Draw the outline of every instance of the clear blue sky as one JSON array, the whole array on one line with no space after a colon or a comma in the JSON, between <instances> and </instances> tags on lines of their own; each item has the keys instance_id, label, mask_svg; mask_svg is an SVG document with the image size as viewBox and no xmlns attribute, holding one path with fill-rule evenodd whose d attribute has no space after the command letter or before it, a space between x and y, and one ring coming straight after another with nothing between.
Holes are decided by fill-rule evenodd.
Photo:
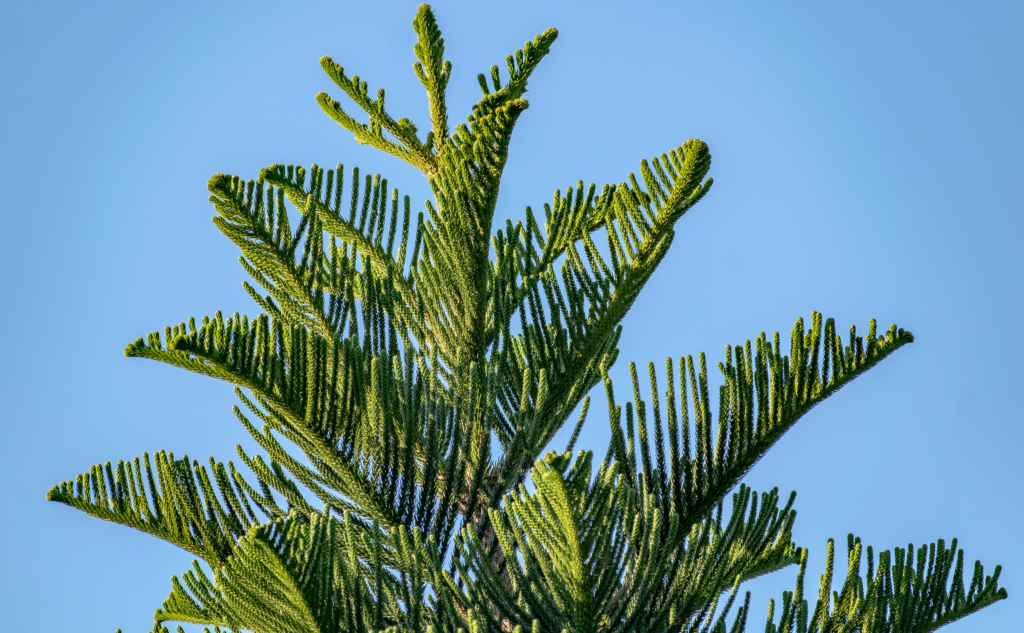
<instances>
[{"instance_id":1,"label":"clear blue sky","mask_svg":"<svg viewBox=\"0 0 1024 633\"><path fill-rule=\"evenodd\" d=\"M472 3L441 1L434 4L455 70L448 104L457 121L477 98L476 75L549 26L562 35L529 86L531 107L518 124L497 213L513 218L577 181L620 182L640 161L698 136L712 147L715 188L680 224L673 250L626 320L620 366L705 350L717 360L724 345L781 329L815 310L864 328L871 317L912 330L918 340L808 415L747 477L754 487L799 491L795 539L812 550L808 590L822 569L825 540L855 532L879 549L958 536L969 560L1002 565L1010 599L950 627L947 631L1012 631L1024 620L1024 544L1020 530L1024 489L1021 316L1024 263L1024 4L980 2L545 2ZM43 500L48 487L97 463L164 449L198 458L230 459L244 433L229 411L234 397L227 385L121 354L127 342L192 315L257 310L243 292L235 248L213 227L204 185L217 171L253 177L268 163L360 165L421 200L428 189L414 170L355 142L315 106L314 93L334 89L316 62L325 53L387 92L390 111L426 121L425 98L411 70L415 3L78 3L6 1L0 23L0 171L3 175L2 403L3 557L0 599L4 630L149 631L153 613L192 558L165 543ZM768 599L792 585L793 569L756 583L751 631L761 627ZM608 423L597 405L582 443L604 453Z\"/></svg>"}]
</instances>

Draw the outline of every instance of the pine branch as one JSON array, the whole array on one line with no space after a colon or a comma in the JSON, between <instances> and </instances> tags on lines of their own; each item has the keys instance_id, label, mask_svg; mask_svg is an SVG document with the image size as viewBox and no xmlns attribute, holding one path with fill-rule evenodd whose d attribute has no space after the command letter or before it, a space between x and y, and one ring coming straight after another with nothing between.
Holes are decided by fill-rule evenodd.
<instances>
[{"instance_id":1,"label":"pine branch","mask_svg":"<svg viewBox=\"0 0 1024 633\"><path fill-rule=\"evenodd\" d=\"M605 187L601 197L593 204L594 185L584 197L579 184L573 201L571 189L561 201L556 195L554 210L546 208L548 218L546 239L528 213L527 230L514 229L514 237L525 242L516 252L525 254L527 274L491 330L493 337L502 336L502 346L527 350L520 353L505 353L503 368L510 382L507 410L529 409L534 437L528 442L510 442L500 479L504 485L515 485L588 391L600 380L603 367L611 366L616 357L620 323L669 248L674 235L674 223L705 194L713 181L702 182L711 164L706 144L691 140L668 155L653 159L654 172L645 160L640 166L648 191L641 189L634 177L615 188ZM547 382L545 402L524 404L517 396L524 392L524 369L529 364L531 378L545 375ZM591 228L605 227L609 246L610 267L589 235ZM516 310L522 317L522 333L515 344L508 333L508 320ZM564 254L560 276L554 275L553 262ZM532 242L536 241L542 250L538 255ZM581 245L586 257L581 256L577 243Z\"/></svg>"},{"instance_id":2,"label":"pine branch","mask_svg":"<svg viewBox=\"0 0 1024 633\"><path fill-rule=\"evenodd\" d=\"M468 433L453 431L480 402L448 405L437 376L408 349L388 360L369 337L362 346L345 344L334 354L327 342L301 328L288 328L280 321L262 316L250 322L237 316L225 321L219 313L196 328L195 321L166 329L163 341L157 332L150 335L148 343L141 338L126 349L126 355L153 359L227 381L254 394L255 403L237 391L245 406L265 424L261 433L236 407L236 414L249 432L274 459L325 503L339 510L349 510L390 528L401 524L417 525L437 536L450 533L454 516L448 509L462 506L458 500L475 480L463 480L467 465L477 463L469 446L480 439ZM313 471L289 456L271 435L276 432L300 448L312 464Z\"/></svg>"},{"instance_id":3,"label":"pine branch","mask_svg":"<svg viewBox=\"0 0 1024 633\"><path fill-rule=\"evenodd\" d=\"M416 309L420 304L415 269L424 227L421 213L415 231L416 239L408 275L403 273L410 234L410 216L409 197L405 196L404 215L399 219L397 189L393 190L387 242L383 243L386 217L387 179L367 176L361 212L357 215L357 206L360 190L358 168L352 170L351 199L348 217L344 217L342 207L343 195L342 166L326 172L315 165L311 166L308 186L305 169L274 165L263 170L261 177L284 192L290 201L306 214L315 218L321 228L340 240L345 246L337 270L314 278L316 289L328 291L335 302L363 300L372 284L387 290L376 295L377 302L392 319L397 334L405 341L409 341L407 329L419 345L436 345L433 334L438 328L438 322L429 314ZM400 223L402 227L400 240L394 240ZM357 273L360 259L362 263L362 274ZM338 261L338 254L326 261ZM335 313L345 315L344 311L336 308Z\"/></svg>"},{"instance_id":4,"label":"pine branch","mask_svg":"<svg viewBox=\"0 0 1024 633\"><path fill-rule=\"evenodd\" d=\"M780 511L777 492L762 495L759 507L757 495L744 486L734 497L731 519L725 527L712 518L690 530L682 530L678 516L672 515L663 523L655 496L648 494L638 503L634 498L643 494L617 473L617 465L603 466L591 482L591 454L583 452L572 466L568 455L550 454L531 471L537 492L531 493L523 486L505 498L505 510L491 509L490 519L503 555L504 571L494 567L487 547L475 531L466 529L456 540L457 587L466 586L459 599L466 604L490 605L496 616L488 630L496 631L539 621L544 630L599 631L634 631L687 630L708 620L708 606L740 582L797 562L790 536L793 521L792 500ZM507 572L508 583L503 582L500 571Z\"/></svg>"},{"instance_id":5,"label":"pine branch","mask_svg":"<svg viewBox=\"0 0 1024 633\"><path fill-rule=\"evenodd\" d=\"M437 545L426 542L421 531L402 527L383 531L376 525L366 527L347 513L340 519L322 513L305 516L293 514L252 530L240 540L237 549L225 566L208 575L198 564L180 577L172 578L173 591L154 616L158 626L167 621L179 621L264 632L383 630L393 626L405 631L420 631L432 626L447 631L456 629L446 623L465 625L465 618L442 599L448 594L439 558L432 553ZM427 583L434 583L436 600L427 600Z\"/></svg>"},{"instance_id":6,"label":"pine branch","mask_svg":"<svg viewBox=\"0 0 1024 633\"><path fill-rule=\"evenodd\" d=\"M970 585L965 584L963 550L958 550L956 539L946 548L943 540L918 548L915 562L914 545L880 553L876 569L872 547L867 547L867 574L861 574L862 543L850 533L848 537L848 565L846 581L839 592L833 592L834 541L828 542L825 572L821 577L820 592L813 611L808 611L808 601L802 598L806 555L804 550L796 589L793 593L785 592L778 625L773 620L774 602L770 603L767 633L837 633L841 632L890 633L925 633L933 631L1007 597L1006 589L998 587L999 566L991 576L985 576L981 563L976 561Z\"/></svg>"},{"instance_id":7,"label":"pine branch","mask_svg":"<svg viewBox=\"0 0 1024 633\"><path fill-rule=\"evenodd\" d=\"M407 118L393 119L385 110L385 89L378 89L376 100L370 97L367 82L360 80L359 76L347 77L343 68L327 55L320 59L322 69L342 91L356 103L370 118L367 124L361 123L346 113L339 102L332 99L326 92L316 94L316 100L325 113L347 130L353 133L357 142L367 144L402 159L429 176L436 172L436 159L431 149L432 141L429 136L426 145L418 139L416 126ZM384 132L391 134L394 140L388 138ZM443 39L440 50L443 55Z\"/></svg>"},{"instance_id":8,"label":"pine branch","mask_svg":"<svg viewBox=\"0 0 1024 633\"><path fill-rule=\"evenodd\" d=\"M153 535L201 557L214 567L221 567L227 563L238 539L262 521L251 506L272 519L284 513L264 485L262 495L256 494L229 462L227 467L210 459L210 472L196 461L190 463L188 457L176 460L173 455L160 451L151 458L148 452L130 462L119 461L115 468L109 463L93 466L89 472L53 487L47 494L47 500L62 503L104 520L119 523Z\"/></svg>"},{"instance_id":9,"label":"pine branch","mask_svg":"<svg viewBox=\"0 0 1024 633\"><path fill-rule=\"evenodd\" d=\"M247 283L246 288L258 303L273 314L287 318L292 324L309 327L328 339L340 337L353 301L354 271L347 257L330 257L323 247L322 231L315 217L304 214L297 230L292 234L282 193L264 185L263 179L247 182L218 173L209 182L210 199L220 215L212 220L220 230L239 247L243 255L240 261L248 274L269 293L271 297L261 299ZM322 291L322 277L334 281L335 296L328 302ZM301 263L296 261L297 250L303 246Z\"/></svg>"},{"instance_id":10,"label":"pine branch","mask_svg":"<svg viewBox=\"0 0 1024 633\"><path fill-rule=\"evenodd\" d=\"M667 390L663 398L658 394L654 366L649 364L653 423L660 437L656 444L658 468L652 468L649 452L647 405L640 395L635 367L631 366L635 401L626 408L627 433L622 430L622 408L615 404L610 382L606 382L613 436L611 452L638 488L658 492L664 514L671 506L685 524L692 525L702 520L759 460L805 413L904 345L913 341L913 335L894 326L879 336L873 319L867 337L857 337L853 327L847 347L836 333L833 319L823 322L820 313L813 313L811 330L806 330L802 318L794 325L789 356L783 356L777 332L771 345L763 332L755 342L726 348L726 362L719 365L726 382L719 390L719 418L715 433L706 364L703 353L696 365L691 357L679 360L679 395L682 407L677 408L672 364L667 362ZM638 467L632 427L633 410L639 427L642 468ZM661 410L667 412L667 460L664 454L666 439L662 434ZM692 397L693 432L690 427L688 398Z\"/></svg>"},{"instance_id":11,"label":"pine branch","mask_svg":"<svg viewBox=\"0 0 1024 633\"><path fill-rule=\"evenodd\" d=\"M723 527L721 504L715 517L708 517L681 540L677 534L685 534L677 516L670 513L667 524L660 521L657 495L648 495L649 502L635 518L632 527L633 540L629 575L609 605L609 622L619 621L624 630L657 630L661 627L694 627L703 622L710 627L709 617L715 614L715 606L723 593L731 590L730 602L734 599L741 583L798 562L797 552L791 540L791 532L796 513L792 509L795 493L791 494L787 504L780 509L777 489L759 496L745 485L733 495L730 521ZM729 607L720 613L723 623Z\"/></svg>"},{"instance_id":12,"label":"pine branch","mask_svg":"<svg viewBox=\"0 0 1024 633\"><path fill-rule=\"evenodd\" d=\"M427 91L432 125L432 131L427 140L427 147L442 146L448 141L448 118L445 100L446 90L451 74L451 63L444 59L444 42L432 11L429 5L420 4L413 25L418 37L417 43L414 47L414 52L418 61L414 65L415 73Z\"/></svg>"},{"instance_id":13,"label":"pine branch","mask_svg":"<svg viewBox=\"0 0 1024 633\"><path fill-rule=\"evenodd\" d=\"M505 59L509 78L505 86L501 84L500 71L497 66L491 66L490 75L494 92L487 84L487 78L482 74L478 75L478 79L484 98L480 104L503 101L512 101L520 98L525 93L528 79L539 63L550 51L551 46L559 34L556 29L552 28L538 35L531 41L525 42L522 49L517 49L513 55L508 55Z\"/></svg>"},{"instance_id":14,"label":"pine branch","mask_svg":"<svg viewBox=\"0 0 1024 633\"><path fill-rule=\"evenodd\" d=\"M556 190L553 203L545 206L545 226L543 232L528 207L526 227L518 226L515 234L523 243L520 250L528 254L529 264L524 267L523 280L512 303L518 307L559 257L567 253L580 262L572 264L584 290L590 290L586 299L595 301L592 288L606 278L613 284L622 284L623 272L652 270L657 264L650 254L658 249L663 239L672 236L674 223L705 195L713 180L700 184L710 168L711 158L706 144L698 140L692 140L670 152L640 164L646 192L639 184L633 174L629 174L629 183L603 186L599 197L595 198L596 186L591 183L584 196L582 180L574 190L568 187L564 197ZM586 242L586 237L601 228L606 228L614 274L610 271L597 249ZM585 270L577 250L582 245L592 271ZM513 235L510 225L508 235Z\"/></svg>"},{"instance_id":15,"label":"pine branch","mask_svg":"<svg viewBox=\"0 0 1024 633\"><path fill-rule=\"evenodd\" d=\"M345 539L352 540L353 534L333 518L320 515L306 521L293 516L266 527L255 529L241 539L235 553L224 568L215 570L211 579L198 564L180 578L172 577L173 591L154 616L158 626L167 621L177 621L262 632L300 633L382 628L383 622L373 620L374 602L363 581L360 564L354 560L354 547L345 555Z\"/></svg>"}]
</instances>

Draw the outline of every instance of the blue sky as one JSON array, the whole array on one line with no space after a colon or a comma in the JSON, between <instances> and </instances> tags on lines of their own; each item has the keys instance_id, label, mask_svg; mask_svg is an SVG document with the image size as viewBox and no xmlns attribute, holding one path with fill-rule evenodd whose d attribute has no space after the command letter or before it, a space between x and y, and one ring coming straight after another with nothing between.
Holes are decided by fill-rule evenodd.
<instances>
[{"instance_id":1,"label":"blue sky","mask_svg":"<svg viewBox=\"0 0 1024 633\"><path fill-rule=\"evenodd\" d=\"M629 314L615 376L624 377L626 364L706 351L717 361L725 345L790 327L813 310L865 329L871 317L912 330L918 339L808 415L746 478L753 487L798 491L796 541L811 548L808 591L822 568L826 540L854 532L879 549L958 537L968 559L1002 565L1010 599L945 629L951 632L1015 630L1024 615L1024 547L1020 538L1024 484L1021 342L1024 173L1024 6L1019 3L582 2L440 3L434 5L454 67L448 105L456 122L479 97L475 76L551 25L561 31L552 53L535 74L511 150L497 216L517 218L575 181L620 182L639 162L697 136L711 145L715 188L680 224L673 250ZM316 62L325 53L388 94L389 111L425 122L425 97L411 70L415 3L40 3L6 2L0 27L0 167L7 183L3 197L3 327L7 360L0 366L4 552L0 604L7 630L149 631L154 611L192 559L168 544L43 500L49 487L97 463L164 449L199 458L231 459L244 434L231 414L232 390L222 383L121 355L126 343L191 315L258 311L245 295L235 249L213 226L204 184L217 171L253 177L268 163L359 165L364 174L379 172L418 202L428 195L422 176L398 161L359 144L318 110L313 95L334 89ZM751 630L759 630L768 604L796 577L792 568L755 583ZM604 455L608 422L596 406L580 443Z\"/></svg>"}]
</instances>

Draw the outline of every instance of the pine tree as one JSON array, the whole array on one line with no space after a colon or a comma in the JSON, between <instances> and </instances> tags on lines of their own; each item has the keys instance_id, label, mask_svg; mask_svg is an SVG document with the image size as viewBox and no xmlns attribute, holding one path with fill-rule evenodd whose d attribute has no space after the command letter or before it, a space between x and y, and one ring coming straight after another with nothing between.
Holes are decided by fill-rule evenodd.
<instances>
[{"instance_id":1,"label":"pine tree","mask_svg":"<svg viewBox=\"0 0 1024 633\"><path fill-rule=\"evenodd\" d=\"M254 181L217 174L208 183L217 227L242 250L241 264L255 284L243 286L263 313L190 319L130 343L125 355L152 359L230 382L241 403L233 413L267 456L237 453L250 475L211 458L208 464L163 452L99 466L54 487L46 498L157 536L202 559L172 582L171 594L155 613L155 632L171 621L258 632L408 631L417 633L743 631L751 596L736 604L742 582L795 564L796 588L768 606L767 632L931 631L1007 596L977 562L969 584L956 540L875 553L850 534L846 581L833 591L834 545L829 541L826 566L813 609L802 591L808 551L792 543L794 494L782 503L777 490L759 494L738 482L803 414L914 338L902 328L841 337L832 319L797 320L786 353L778 333L726 347L715 417L706 356L667 359L662 373L651 363L643 390L637 366L629 364L633 400L619 405L607 371L617 358L623 318L673 242L676 222L711 189L709 147L694 139L641 165L620 184L571 186L519 222L491 227L514 124L526 108L526 83L557 37L551 28L508 56L505 78L496 65L478 79L483 95L465 122L450 130L444 95L452 72L432 10L423 4L416 13L415 73L427 92L431 121L425 136L408 118L395 118L385 109L385 95L325 56L321 68L368 119L362 123L325 92L315 98L324 111L358 140L415 165L428 179L434 197L419 214L384 178L336 169L271 165ZM604 389L613 439L600 465L587 450L573 454L597 386ZM544 452L577 409L579 416L564 452Z\"/></svg>"}]
</instances>

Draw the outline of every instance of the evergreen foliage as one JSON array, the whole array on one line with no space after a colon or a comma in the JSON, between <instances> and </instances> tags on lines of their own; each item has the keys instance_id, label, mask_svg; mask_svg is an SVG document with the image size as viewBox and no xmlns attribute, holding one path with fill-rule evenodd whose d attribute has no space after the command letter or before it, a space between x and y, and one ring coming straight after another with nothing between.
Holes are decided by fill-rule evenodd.
<instances>
[{"instance_id":1,"label":"evergreen foliage","mask_svg":"<svg viewBox=\"0 0 1024 633\"><path fill-rule=\"evenodd\" d=\"M797 564L797 588L769 606L766 632L930 631L1007 596L978 563L968 584L956 541L875 553L850 535L847 577L840 591L833 592L833 543L813 610L802 590L808 551L791 542L795 493L782 505L777 491L758 494L738 482L802 415L914 338L897 327L842 339L832 319L797 320L786 351L778 334L727 347L715 406L705 355L667 360L662 374L648 364L648 393L631 363L632 400L619 406L607 370L617 359L622 319L673 243L676 222L711 188L709 147L695 139L646 162L623 183L570 187L521 221L492 228L502 172L529 78L558 36L551 28L507 57L505 78L496 65L478 77L482 96L465 123L450 129L444 95L452 72L432 10L423 4L416 15L415 73L429 95L430 127L424 136L408 118L395 118L385 109L385 95L325 56L320 63L331 80L366 114L364 124L324 92L315 98L328 115L362 142L409 162L428 178L434 197L419 214L382 176L344 170L272 165L253 180L219 174L208 182L217 227L241 249L246 289L263 313L193 318L131 343L124 353L173 365L234 384L242 405L234 414L267 455L238 454L251 476L211 459L208 466L162 452L93 469L52 489L47 498L160 537L203 559L172 582L171 594L155 614L155 632L177 621L232 631L574 632L742 631L750 617L750 598L737 601L743 581ZM599 466L590 452L572 453L590 408L589 391L603 385L613 438ZM577 410L581 412L565 452L546 452L554 436Z\"/></svg>"}]
</instances>

